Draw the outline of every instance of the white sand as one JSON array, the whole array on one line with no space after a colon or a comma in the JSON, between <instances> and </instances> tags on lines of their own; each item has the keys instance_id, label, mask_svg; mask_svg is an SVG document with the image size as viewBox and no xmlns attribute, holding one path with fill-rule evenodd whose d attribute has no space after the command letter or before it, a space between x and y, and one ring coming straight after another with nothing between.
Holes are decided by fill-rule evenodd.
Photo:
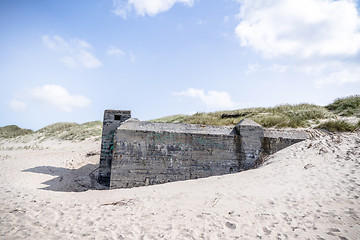
<instances>
[{"instance_id":1,"label":"white sand","mask_svg":"<svg viewBox=\"0 0 360 240\"><path fill-rule=\"evenodd\" d=\"M0 239L243 239L360 239L360 133L355 134L327 135L317 139L304 141L275 154L261 168L231 175L131 189L105 190L86 190L91 184L88 174L97 167L99 155L86 157L86 153L99 151L100 143L89 141L73 143L69 141L52 141L24 143L23 145L32 145L35 150L1 150L0 155ZM21 146L21 143L6 142L2 140L0 144L1 149Z\"/></svg>"}]
</instances>

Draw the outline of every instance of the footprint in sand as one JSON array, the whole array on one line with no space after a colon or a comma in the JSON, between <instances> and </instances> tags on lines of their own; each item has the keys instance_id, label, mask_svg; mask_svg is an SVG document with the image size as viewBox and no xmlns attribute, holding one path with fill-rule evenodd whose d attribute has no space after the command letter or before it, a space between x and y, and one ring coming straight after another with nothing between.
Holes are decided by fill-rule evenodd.
<instances>
[{"instance_id":1,"label":"footprint in sand","mask_svg":"<svg viewBox=\"0 0 360 240\"><path fill-rule=\"evenodd\" d=\"M267 228L268 227L263 227L263 230L266 235L270 235L272 231Z\"/></svg>"},{"instance_id":2,"label":"footprint in sand","mask_svg":"<svg viewBox=\"0 0 360 240\"><path fill-rule=\"evenodd\" d=\"M89 226L93 226L94 224L94 222L92 221L88 221L87 224Z\"/></svg>"},{"instance_id":3,"label":"footprint in sand","mask_svg":"<svg viewBox=\"0 0 360 240\"><path fill-rule=\"evenodd\" d=\"M336 228L335 228L329 228L327 234L333 236L338 236L335 234L340 232L340 230Z\"/></svg>"},{"instance_id":4,"label":"footprint in sand","mask_svg":"<svg viewBox=\"0 0 360 240\"><path fill-rule=\"evenodd\" d=\"M235 228L236 230L236 224L230 222L226 222L225 225L227 227L230 229L234 230Z\"/></svg>"}]
</instances>

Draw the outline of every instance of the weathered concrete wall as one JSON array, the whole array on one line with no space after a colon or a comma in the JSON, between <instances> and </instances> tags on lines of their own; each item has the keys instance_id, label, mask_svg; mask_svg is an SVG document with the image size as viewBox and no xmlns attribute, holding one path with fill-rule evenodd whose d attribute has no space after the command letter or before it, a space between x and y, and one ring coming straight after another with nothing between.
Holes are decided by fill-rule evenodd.
<instances>
[{"instance_id":1,"label":"weathered concrete wall","mask_svg":"<svg viewBox=\"0 0 360 240\"><path fill-rule=\"evenodd\" d=\"M303 131L263 129L260 125L250 120L244 119L234 128L222 126L212 126L185 124L161 123L141 122L130 118L130 111L119 111L105 110L99 181L111 188L125 188L163 183L182 180L201 178L210 176L227 174L249 169L255 167L259 159L307 138L307 133ZM114 115L118 116L116 121Z\"/></svg>"},{"instance_id":2,"label":"weathered concrete wall","mask_svg":"<svg viewBox=\"0 0 360 240\"><path fill-rule=\"evenodd\" d=\"M262 150L263 154L267 155L272 154L285 148L294 144L302 141L308 138L308 134L304 131L291 129L284 130L270 129L265 129L264 132L264 137L262 145Z\"/></svg>"},{"instance_id":3,"label":"weathered concrete wall","mask_svg":"<svg viewBox=\"0 0 360 240\"><path fill-rule=\"evenodd\" d=\"M113 140L115 131L120 124L131 117L131 111L109 110L105 110L104 115L103 123L102 138L101 149L99 169L98 182L108 187L110 183L111 167L113 150Z\"/></svg>"},{"instance_id":4,"label":"weathered concrete wall","mask_svg":"<svg viewBox=\"0 0 360 240\"><path fill-rule=\"evenodd\" d=\"M262 126L251 120L247 119L242 119L235 127L239 134L241 139L241 159L243 163L243 169L248 169L253 168L260 157L261 156L263 139L264 137L264 131Z\"/></svg>"},{"instance_id":5,"label":"weathered concrete wall","mask_svg":"<svg viewBox=\"0 0 360 240\"><path fill-rule=\"evenodd\" d=\"M240 171L243 166L241 161L239 161L241 152L240 139L235 133L232 128L226 127L205 126L185 124L168 124L133 121L127 121L118 128L115 138L114 156L111 173L111 188L117 188L132 187L163 183L174 181L201 178L216 175L226 174Z\"/></svg>"}]
</instances>

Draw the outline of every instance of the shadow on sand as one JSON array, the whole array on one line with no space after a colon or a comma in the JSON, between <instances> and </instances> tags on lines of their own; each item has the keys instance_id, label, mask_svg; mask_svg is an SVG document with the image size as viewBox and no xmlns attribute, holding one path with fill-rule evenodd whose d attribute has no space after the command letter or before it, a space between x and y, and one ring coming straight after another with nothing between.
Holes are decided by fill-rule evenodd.
<instances>
[{"instance_id":1,"label":"shadow on sand","mask_svg":"<svg viewBox=\"0 0 360 240\"><path fill-rule=\"evenodd\" d=\"M21 172L27 172L43 174L51 175L56 177L41 184L47 185L47 186L39 189L54 191L69 192L81 192L89 190L102 190L107 188L103 186L96 181L97 175L98 164L88 164L77 169L71 169L59 167L47 166L40 166L24 170Z\"/></svg>"}]
</instances>

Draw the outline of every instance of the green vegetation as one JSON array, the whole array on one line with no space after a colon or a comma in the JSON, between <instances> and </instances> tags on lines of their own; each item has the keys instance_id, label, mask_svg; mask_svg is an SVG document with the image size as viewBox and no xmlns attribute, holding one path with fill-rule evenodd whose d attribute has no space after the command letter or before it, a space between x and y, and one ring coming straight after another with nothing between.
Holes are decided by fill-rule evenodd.
<instances>
[{"instance_id":1,"label":"green vegetation","mask_svg":"<svg viewBox=\"0 0 360 240\"><path fill-rule=\"evenodd\" d=\"M98 137L101 135L102 127L102 122L98 121L92 121L94 122L89 122L81 124L63 122L65 123L57 123L47 126L35 132L38 133L46 138L51 137L55 137L66 140L84 140L90 137Z\"/></svg>"},{"instance_id":2,"label":"green vegetation","mask_svg":"<svg viewBox=\"0 0 360 240\"><path fill-rule=\"evenodd\" d=\"M324 107L310 104L301 104L293 105L285 104L270 108L256 108L242 109L230 111L222 111L211 113L197 113L193 115L175 115L153 120L155 122L171 122L195 124L214 125L234 125L245 118L251 119L265 127L286 128L311 127L316 126L316 128L326 129L330 131L353 131L360 128L360 121L355 125L349 123L344 120L332 120L337 118L337 116L352 117L360 117L360 94L348 97L336 99L333 103ZM321 120L330 120L320 124Z\"/></svg>"},{"instance_id":3,"label":"green vegetation","mask_svg":"<svg viewBox=\"0 0 360 240\"><path fill-rule=\"evenodd\" d=\"M333 112L342 116L355 116L360 117L360 95L353 95L355 96L351 96L343 98L339 98L334 101L334 102L326 106L327 109Z\"/></svg>"},{"instance_id":4,"label":"green vegetation","mask_svg":"<svg viewBox=\"0 0 360 240\"><path fill-rule=\"evenodd\" d=\"M356 130L357 126L342 120L329 120L331 121L327 121L321 124L316 128L320 129L324 129L327 130L331 132L351 132ZM357 125L359 126L359 122Z\"/></svg>"},{"instance_id":5,"label":"green vegetation","mask_svg":"<svg viewBox=\"0 0 360 240\"><path fill-rule=\"evenodd\" d=\"M174 115L161 118L153 120L152 121L152 122L156 122L171 123L179 123L184 122L182 121L188 117L187 115L180 114L178 115Z\"/></svg>"},{"instance_id":6,"label":"green vegetation","mask_svg":"<svg viewBox=\"0 0 360 240\"><path fill-rule=\"evenodd\" d=\"M330 118L335 115L323 107L307 104L299 104L297 105L282 105L271 108L253 108L230 111L222 111L211 113L198 113L189 116L185 115L178 115L152 120L155 122L172 122L209 125L234 125L244 118L248 118L253 120L265 127L273 127L282 128L289 127L293 128L300 127L306 127L310 126L311 121L322 119Z\"/></svg>"},{"instance_id":7,"label":"green vegetation","mask_svg":"<svg viewBox=\"0 0 360 240\"><path fill-rule=\"evenodd\" d=\"M10 126L0 127L0 138L12 138L25 135L31 134L33 131L29 129L23 129L15 125L8 125Z\"/></svg>"},{"instance_id":8,"label":"green vegetation","mask_svg":"<svg viewBox=\"0 0 360 240\"><path fill-rule=\"evenodd\" d=\"M286 128L309 127L315 127L319 129L325 129L329 131L336 132L351 131L360 130L360 121L355 124L348 123L345 117L355 117L360 118L360 95L356 95L348 97L336 99L334 102L324 107L310 104L302 104L292 105L286 104L268 108L252 108L229 111L221 111L210 113L198 113L191 115L174 115L152 120L154 122L183 123L209 125L228 125L233 126L243 119L248 118L253 120L265 127ZM69 123L65 122L52 124L35 132L28 129L23 129L13 125L0 127L0 138L11 138L35 135L39 139L55 138L67 140L84 140L92 137L97 140L101 139L102 122L98 121L84 123L85 124ZM337 120L340 114L342 120Z\"/></svg>"},{"instance_id":9,"label":"green vegetation","mask_svg":"<svg viewBox=\"0 0 360 240\"><path fill-rule=\"evenodd\" d=\"M308 127L311 125L311 121L315 121L321 119L333 117L333 114L328 111L322 107L314 105L306 104L300 104L296 105L282 105L272 108L267 109L269 113L267 114L261 114L253 117L253 120L257 122L261 125L265 127L269 127L284 128L288 127L292 128L303 127Z\"/></svg>"},{"instance_id":10,"label":"green vegetation","mask_svg":"<svg viewBox=\"0 0 360 240\"><path fill-rule=\"evenodd\" d=\"M58 123L52 124L41 129L37 131L36 132L44 134L46 136L55 136L67 131L71 128L78 125L79 124L74 123L64 122L60 122Z\"/></svg>"},{"instance_id":11,"label":"green vegetation","mask_svg":"<svg viewBox=\"0 0 360 240\"><path fill-rule=\"evenodd\" d=\"M23 136L34 136L38 139L43 140L43 139L56 138L66 140L84 140L88 138L93 137L96 139L100 139L102 130L102 121L94 121L81 124L64 122L60 123L56 123L43 128L35 132L31 130L19 128L18 126L13 125L2 127L0 129L0 138L13 138ZM20 141L27 142L24 139Z\"/></svg>"}]
</instances>

